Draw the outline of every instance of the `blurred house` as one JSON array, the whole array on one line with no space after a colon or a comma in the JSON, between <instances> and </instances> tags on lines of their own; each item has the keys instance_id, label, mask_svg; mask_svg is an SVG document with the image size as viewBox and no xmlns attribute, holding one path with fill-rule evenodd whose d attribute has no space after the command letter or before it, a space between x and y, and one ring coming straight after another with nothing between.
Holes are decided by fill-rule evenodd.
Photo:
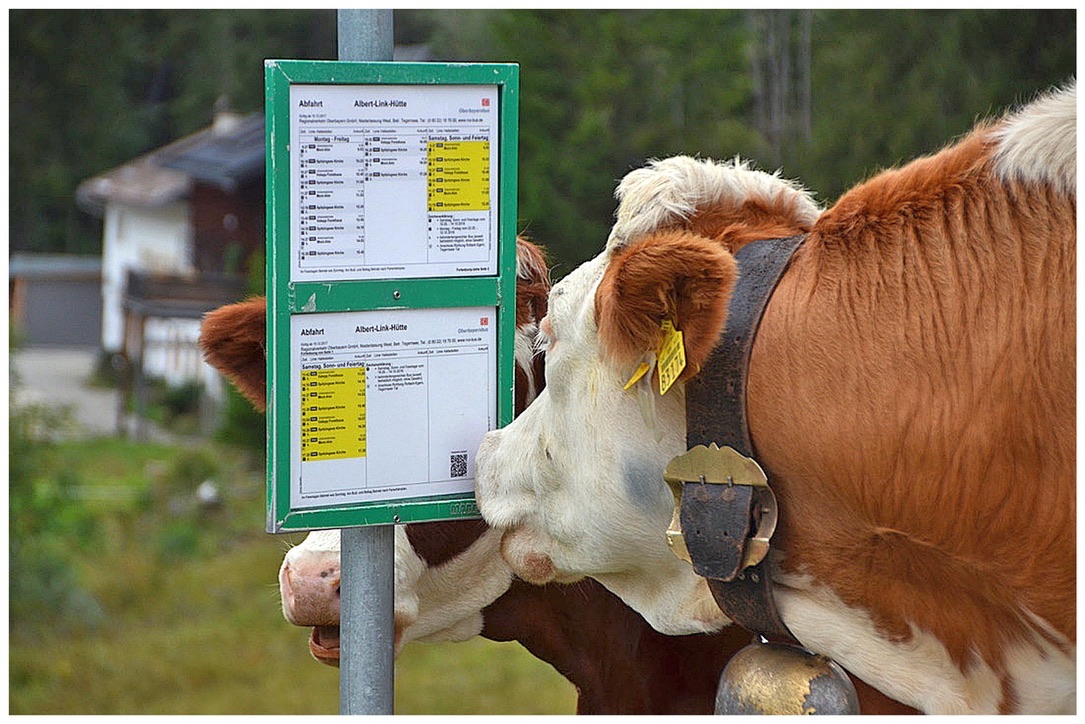
<instances>
[{"instance_id":1,"label":"blurred house","mask_svg":"<svg viewBox=\"0 0 1085 724\"><path fill-rule=\"evenodd\" d=\"M174 385L199 379L215 390L218 378L201 360L195 344L202 314L222 304L243 298L250 270L262 276L264 244L264 121L262 112L241 116L219 104L211 126L85 181L77 189L76 201L81 208L104 219L101 267L101 348L108 353L121 355L146 376L162 378Z\"/></svg>"}]
</instances>

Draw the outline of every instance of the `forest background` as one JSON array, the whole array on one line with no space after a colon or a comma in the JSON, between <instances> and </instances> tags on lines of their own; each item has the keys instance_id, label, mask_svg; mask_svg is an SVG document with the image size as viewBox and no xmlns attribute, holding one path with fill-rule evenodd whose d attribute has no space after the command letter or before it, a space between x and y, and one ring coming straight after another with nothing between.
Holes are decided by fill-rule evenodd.
<instances>
[{"instance_id":1,"label":"forest background","mask_svg":"<svg viewBox=\"0 0 1085 724\"><path fill-rule=\"evenodd\" d=\"M802 182L825 205L853 184L880 169L938 149L981 119L1072 77L1076 69L1076 10L582 10L395 10L394 32L397 45L427 45L433 61L518 62L521 67L519 228L549 248L557 278L601 249L613 218L615 182L648 159L684 153L716 158L740 156ZM208 125L216 99L225 94L239 112L262 110L264 58L335 59L336 11L174 10L14 11L10 13L10 250L94 254L100 251L101 221L76 208L73 191L79 182Z\"/></svg>"}]
</instances>

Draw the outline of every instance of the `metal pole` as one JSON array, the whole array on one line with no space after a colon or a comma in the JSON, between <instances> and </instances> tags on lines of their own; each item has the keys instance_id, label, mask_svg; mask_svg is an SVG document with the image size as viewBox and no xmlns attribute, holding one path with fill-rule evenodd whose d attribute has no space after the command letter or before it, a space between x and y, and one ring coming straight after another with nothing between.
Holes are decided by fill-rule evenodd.
<instances>
[{"instance_id":1,"label":"metal pole","mask_svg":"<svg viewBox=\"0 0 1085 724\"><path fill-rule=\"evenodd\" d=\"M340 60L354 60L389 61L393 59L393 10L346 9L337 11L338 29L338 54Z\"/></svg>"},{"instance_id":2,"label":"metal pole","mask_svg":"<svg viewBox=\"0 0 1085 724\"><path fill-rule=\"evenodd\" d=\"M392 714L394 700L393 605L394 550L393 525L346 528L341 531L341 606L340 713L345 715L360 714Z\"/></svg>"},{"instance_id":3,"label":"metal pole","mask_svg":"<svg viewBox=\"0 0 1085 724\"><path fill-rule=\"evenodd\" d=\"M344 715L365 714L389 715L393 713L394 691L394 648L393 644L394 588L394 527L389 525L346 528L341 531L340 713ZM392 10L337 10L338 40L338 56L340 60L371 61L387 61L393 58Z\"/></svg>"}]
</instances>

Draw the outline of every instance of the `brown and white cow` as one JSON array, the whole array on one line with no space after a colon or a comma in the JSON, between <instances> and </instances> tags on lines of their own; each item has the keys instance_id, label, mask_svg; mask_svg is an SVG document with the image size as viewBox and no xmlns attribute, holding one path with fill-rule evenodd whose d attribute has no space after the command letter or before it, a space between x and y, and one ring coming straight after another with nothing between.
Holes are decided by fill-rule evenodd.
<instances>
[{"instance_id":1,"label":"brown and white cow","mask_svg":"<svg viewBox=\"0 0 1085 724\"><path fill-rule=\"evenodd\" d=\"M408 641L464 640L476 635L499 641L516 641L564 675L578 690L578 713L639 714L712 714L719 673L733 654L751 640L748 633L732 627L714 635L666 636L659 633L614 595L590 578L568 585L533 586L515 578L500 554L501 535L479 520L402 525L395 530L395 637L397 654ZM319 662L338 666L340 609L340 539L338 530L315 531L286 554L278 576L284 616L296 625L312 628L308 649ZM266 313L261 299L219 309L208 319L202 341L209 358L262 409L265 383L262 349ZM516 412L520 413L545 385L538 356L533 356L531 340L545 311L548 276L540 250L521 240L518 257ZM856 680L864 712L903 713L912 711ZM250 359L255 351L262 364Z\"/></svg>"},{"instance_id":2,"label":"brown and white cow","mask_svg":"<svg viewBox=\"0 0 1085 724\"><path fill-rule=\"evenodd\" d=\"M440 523L410 524L396 528L396 653L409 641L461 641L477 635L496 641L516 641L567 678L578 690L578 714L713 714L719 675L731 657L752 640L749 632L730 626L715 634L668 636L656 632L645 620L597 582L588 578L569 584L532 585L513 577L500 554L500 534L479 521L455 521ZM310 653L324 664L339 665L339 531L316 531L288 553L279 575L285 617L297 625L314 627L310 640ZM864 714L912 714L915 710L892 700L858 679L853 679Z\"/></svg>"},{"instance_id":3,"label":"brown and white cow","mask_svg":"<svg viewBox=\"0 0 1085 724\"><path fill-rule=\"evenodd\" d=\"M789 629L806 647L830 657L886 694L926 712L1074 712L1076 695L1075 400L1076 87L1072 84L994 122L982 124L957 144L856 186L822 214L801 188L743 165L672 157L633 172L618 186L620 205L607 249L554 286L545 320L547 388L510 426L487 435L478 454L477 498L487 523L504 530L503 553L517 574L535 583L592 575L666 634L718 630L729 623L692 567L672 556L664 536L674 503L660 473L686 446L684 382L661 397L646 381L623 389L638 364L653 356L665 318L683 331L688 362L682 380L695 375L721 333L736 275L734 252L752 239L808 233L767 306L749 361L747 403L752 445L780 500L780 522L772 556L777 604Z\"/></svg>"}]
</instances>

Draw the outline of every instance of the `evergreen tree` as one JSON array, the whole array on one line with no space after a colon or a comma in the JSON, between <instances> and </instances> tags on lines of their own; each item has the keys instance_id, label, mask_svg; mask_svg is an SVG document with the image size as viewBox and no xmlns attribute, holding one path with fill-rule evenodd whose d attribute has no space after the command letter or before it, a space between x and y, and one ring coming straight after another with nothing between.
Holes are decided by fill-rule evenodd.
<instances>
[{"instance_id":1,"label":"evergreen tree","mask_svg":"<svg viewBox=\"0 0 1085 724\"><path fill-rule=\"evenodd\" d=\"M752 98L747 68L747 33L740 13L726 11L492 11L471 16L458 13L449 20L456 32L437 32L434 49L442 59L519 62L521 66L519 210L520 227L546 246L558 264L557 277L600 250L613 221L615 184L625 173L651 159L682 153L724 156L761 144L757 134L745 120Z\"/></svg>"},{"instance_id":2,"label":"evergreen tree","mask_svg":"<svg viewBox=\"0 0 1085 724\"><path fill-rule=\"evenodd\" d=\"M937 151L984 119L1072 77L1076 61L1076 16L1074 11L833 11L815 11L813 35L813 133L809 143L797 143L783 161L785 173L799 178L828 202L857 182L883 168L904 163L917 156Z\"/></svg>"}]
</instances>

